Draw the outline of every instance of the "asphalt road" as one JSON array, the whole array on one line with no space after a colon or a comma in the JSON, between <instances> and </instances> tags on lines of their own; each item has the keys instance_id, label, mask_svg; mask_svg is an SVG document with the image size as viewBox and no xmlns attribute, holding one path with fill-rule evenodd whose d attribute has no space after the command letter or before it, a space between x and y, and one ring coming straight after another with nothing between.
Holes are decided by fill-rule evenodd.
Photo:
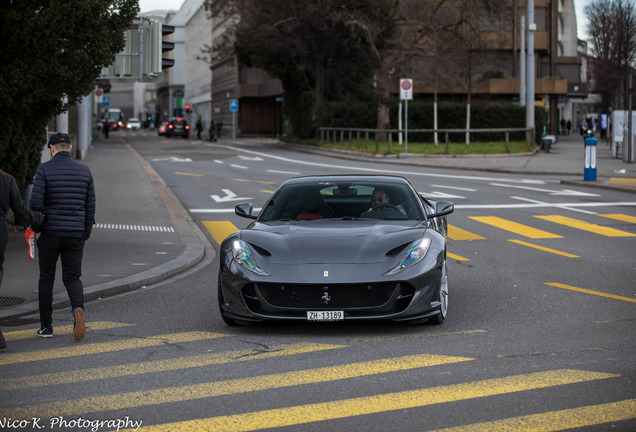
<instances>
[{"instance_id":1,"label":"asphalt road","mask_svg":"<svg viewBox=\"0 0 636 432\"><path fill-rule=\"evenodd\" d=\"M7 418L22 422L20 430L36 430L38 425L60 430L92 430L73 427L72 421L118 421L141 422L145 430L287 430L317 431L460 430L516 430L527 424L547 430L631 431L636 429L635 265L636 217L633 194L558 184L558 178L433 169L343 160L296 152L281 145L254 143L209 143L136 134L125 138L148 161L198 223L215 250L224 235L249 223L233 214L235 203L251 200L258 209L283 180L297 175L352 172L391 173L406 176L422 194L455 202L456 210L449 218L449 316L442 326L377 323L270 324L246 327L225 327L216 309L216 279L219 263L210 257L185 274L143 290L91 304L91 319L95 328L89 344L68 345L54 338L44 351L39 339L24 340L25 352L0 357L9 373L0 378L0 428ZM117 430L113 423L99 426L99 430Z\"/></svg>"}]
</instances>

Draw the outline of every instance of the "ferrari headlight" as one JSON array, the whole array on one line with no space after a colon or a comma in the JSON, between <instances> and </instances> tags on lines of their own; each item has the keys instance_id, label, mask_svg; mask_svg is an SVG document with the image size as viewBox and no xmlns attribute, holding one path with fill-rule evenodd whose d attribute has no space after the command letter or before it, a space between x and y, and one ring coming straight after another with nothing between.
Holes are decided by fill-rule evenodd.
<instances>
[{"instance_id":1,"label":"ferrari headlight","mask_svg":"<svg viewBox=\"0 0 636 432\"><path fill-rule=\"evenodd\" d=\"M429 249L431 242L430 238L422 238L411 243L411 244L402 256L397 266L385 273L385 275L393 275L419 262L424 258Z\"/></svg>"},{"instance_id":2,"label":"ferrari headlight","mask_svg":"<svg viewBox=\"0 0 636 432\"><path fill-rule=\"evenodd\" d=\"M239 240L235 240L232 245L233 256L236 262L247 269L259 275L268 275L262 268L261 269L255 261L251 250L249 246L245 241Z\"/></svg>"}]
</instances>

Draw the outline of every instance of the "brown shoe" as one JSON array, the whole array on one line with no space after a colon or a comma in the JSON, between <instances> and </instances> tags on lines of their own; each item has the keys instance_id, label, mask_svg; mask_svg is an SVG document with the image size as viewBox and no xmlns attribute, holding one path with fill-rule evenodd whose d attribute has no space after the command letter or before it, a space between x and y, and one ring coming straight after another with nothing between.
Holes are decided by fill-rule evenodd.
<instances>
[{"instance_id":1,"label":"brown shoe","mask_svg":"<svg viewBox=\"0 0 636 432\"><path fill-rule=\"evenodd\" d=\"M74 320L74 324L73 335L75 341L81 341L84 337L86 333L86 330L84 316L84 311L82 307L78 307L73 310Z\"/></svg>"}]
</instances>

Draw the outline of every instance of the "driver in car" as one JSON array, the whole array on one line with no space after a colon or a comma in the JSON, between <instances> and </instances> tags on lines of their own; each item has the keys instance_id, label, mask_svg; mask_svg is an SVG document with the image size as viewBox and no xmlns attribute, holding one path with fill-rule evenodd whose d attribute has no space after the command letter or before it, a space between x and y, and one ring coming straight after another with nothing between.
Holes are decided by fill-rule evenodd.
<instances>
[{"instance_id":1,"label":"driver in car","mask_svg":"<svg viewBox=\"0 0 636 432\"><path fill-rule=\"evenodd\" d=\"M390 204L390 196L383 188L375 188L372 195L371 202L371 208L361 214L361 217L369 218L390 219L406 219L406 212L402 206Z\"/></svg>"}]
</instances>

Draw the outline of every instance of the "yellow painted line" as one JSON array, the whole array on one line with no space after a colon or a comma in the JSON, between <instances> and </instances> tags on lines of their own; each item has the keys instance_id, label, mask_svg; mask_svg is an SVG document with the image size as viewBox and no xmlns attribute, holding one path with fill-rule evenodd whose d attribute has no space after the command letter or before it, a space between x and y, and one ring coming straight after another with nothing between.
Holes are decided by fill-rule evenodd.
<instances>
[{"instance_id":1,"label":"yellow painted line","mask_svg":"<svg viewBox=\"0 0 636 432\"><path fill-rule=\"evenodd\" d=\"M198 177L203 177L203 175L201 174L190 173L182 172L174 172L175 175L193 176Z\"/></svg>"},{"instance_id":2,"label":"yellow painted line","mask_svg":"<svg viewBox=\"0 0 636 432\"><path fill-rule=\"evenodd\" d=\"M636 303L636 299L632 298L614 295L596 291L589 290L558 283L544 283L544 285L547 285L569 290L589 294L604 297L610 298L618 300L632 302Z\"/></svg>"},{"instance_id":3,"label":"yellow painted line","mask_svg":"<svg viewBox=\"0 0 636 432\"><path fill-rule=\"evenodd\" d=\"M144 425L144 432L187 430L223 432L250 431L290 426L322 421L422 407L436 404L459 401L517 392L617 377L618 375L603 373L572 370L556 370L535 373L425 389L392 393L276 409L187 421L153 426ZM16 414L13 418L21 418Z\"/></svg>"},{"instance_id":4,"label":"yellow painted line","mask_svg":"<svg viewBox=\"0 0 636 432\"><path fill-rule=\"evenodd\" d=\"M598 216L599 216L616 220L627 222L636 224L636 217L634 216L627 215L621 214L598 214Z\"/></svg>"},{"instance_id":5,"label":"yellow painted line","mask_svg":"<svg viewBox=\"0 0 636 432\"><path fill-rule=\"evenodd\" d=\"M227 221L202 221L202 223L207 229L218 244L221 244L224 239L238 230L231 222Z\"/></svg>"},{"instance_id":6,"label":"yellow painted line","mask_svg":"<svg viewBox=\"0 0 636 432\"><path fill-rule=\"evenodd\" d=\"M454 254L450 253L447 252L447 257L454 259L458 261L470 261L470 259Z\"/></svg>"},{"instance_id":7,"label":"yellow painted line","mask_svg":"<svg viewBox=\"0 0 636 432\"><path fill-rule=\"evenodd\" d=\"M456 240L478 240L485 239L485 237L466 231L455 226L448 224L448 230L447 235L449 239Z\"/></svg>"},{"instance_id":8,"label":"yellow painted line","mask_svg":"<svg viewBox=\"0 0 636 432\"><path fill-rule=\"evenodd\" d=\"M31 329L6 332L7 327L5 325L3 333L7 341L14 341L19 340L40 338L37 334L37 329ZM100 321L93 322L87 321L86 326L88 332L124 327L132 326L132 324L112 322ZM54 337L59 335L72 334L73 330L73 325L66 325L62 326L54 326Z\"/></svg>"},{"instance_id":9,"label":"yellow painted line","mask_svg":"<svg viewBox=\"0 0 636 432\"><path fill-rule=\"evenodd\" d=\"M560 255L571 258L580 258L580 256L579 256L565 252L560 251L553 249L548 248L522 241L513 239L509 239L508 241L529 247L548 252L555 254Z\"/></svg>"},{"instance_id":10,"label":"yellow painted line","mask_svg":"<svg viewBox=\"0 0 636 432\"><path fill-rule=\"evenodd\" d=\"M610 184L627 185L635 185L636 187L636 178L630 177L611 177L609 181Z\"/></svg>"},{"instance_id":11,"label":"yellow painted line","mask_svg":"<svg viewBox=\"0 0 636 432\"><path fill-rule=\"evenodd\" d=\"M203 332L186 332L142 338L133 338L103 343L89 344L77 344L65 347L61 347L45 350L33 351L17 353L4 353L0 358L0 365L57 359L86 355L142 348L195 341L231 336L227 334Z\"/></svg>"},{"instance_id":12,"label":"yellow painted line","mask_svg":"<svg viewBox=\"0 0 636 432\"><path fill-rule=\"evenodd\" d=\"M260 192L271 194L275 193L273 192L275 191L265 190L260 190Z\"/></svg>"},{"instance_id":13,"label":"yellow painted line","mask_svg":"<svg viewBox=\"0 0 636 432\"><path fill-rule=\"evenodd\" d=\"M238 179L234 179L234 181L243 182L250 182L264 184L276 184L275 182L271 181L250 180L246 179L240 179L236 178Z\"/></svg>"},{"instance_id":14,"label":"yellow painted line","mask_svg":"<svg viewBox=\"0 0 636 432\"><path fill-rule=\"evenodd\" d=\"M636 234L634 234L624 231L589 223L579 220L567 217L555 215L551 216L541 216L535 215L535 217L541 219L578 229L598 234L609 237L636 237Z\"/></svg>"},{"instance_id":15,"label":"yellow painted line","mask_svg":"<svg viewBox=\"0 0 636 432\"><path fill-rule=\"evenodd\" d=\"M562 238L562 236L537 229L501 218L497 217L470 217L471 219L505 230L530 238L536 239L557 238Z\"/></svg>"},{"instance_id":16,"label":"yellow painted line","mask_svg":"<svg viewBox=\"0 0 636 432\"><path fill-rule=\"evenodd\" d=\"M91 368L66 372L51 373L17 378L0 379L0 390L5 391L33 387L37 387L84 382L143 374L180 370L198 367L279 357L342 348L346 348L346 345L338 345L303 343L274 346L266 350L242 350L223 353L210 354L134 363L130 364Z\"/></svg>"},{"instance_id":17,"label":"yellow painted line","mask_svg":"<svg viewBox=\"0 0 636 432\"><path fill-rule=\"evenodd\" d=\"M479 432L502 431L520 431L549 432L580 428L627 420L636 418L636 399L622 401L603 404L549 412L481 423L471 425L440 429L433 432Z\"/></svg>"},{"instance_id":18,"label":"yellow painted line","mask_svg":"<svg viewBox=\"0 0 636 432\"><path fill-rule=\"evenodd\" d=\"M97 412L171 403L257 391L277 389L308 384L318 383L413 369L473 360L469 358L449 356L423 354L419 355L391 358L372 361L261 376L197 384L184 386L145 390L106 396L91 397L73 400L34 405L0 409L0 417L25 418L39 417L44 418ZM188 430L199 430L195 428Z\"/></svg>"}]
</instances>

